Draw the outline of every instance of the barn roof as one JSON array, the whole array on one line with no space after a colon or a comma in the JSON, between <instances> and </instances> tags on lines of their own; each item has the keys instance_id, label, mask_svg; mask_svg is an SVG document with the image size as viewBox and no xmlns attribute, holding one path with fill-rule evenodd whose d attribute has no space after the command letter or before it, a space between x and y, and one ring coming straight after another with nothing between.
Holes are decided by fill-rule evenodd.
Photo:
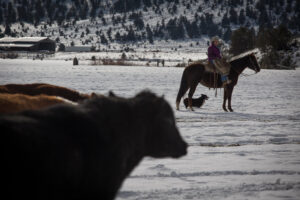
<instances>
[{"instance_id":1,"label":"barn roof","mask_svg":"<svg viewBox=\"0 0 300 200\"><path fill-rule=\"evenodd\" d=\"M7 48L16 47L29 48L35 45L33 44L14 44L10 43L8 44L0 44L0 47L9 47Z\"/></svg>"},{"instance_id":2,"label":"barn roof","mask_svg":"<svg viewBox=\"0 0 300 200\"><path fill-rule=\"evenodd\" d=\"M5 37L0 39L0 43L7 43L22 42L37 42L48 39L48 37L23 37L17 38L9 37Z\"/></svg>"}]
</instances>

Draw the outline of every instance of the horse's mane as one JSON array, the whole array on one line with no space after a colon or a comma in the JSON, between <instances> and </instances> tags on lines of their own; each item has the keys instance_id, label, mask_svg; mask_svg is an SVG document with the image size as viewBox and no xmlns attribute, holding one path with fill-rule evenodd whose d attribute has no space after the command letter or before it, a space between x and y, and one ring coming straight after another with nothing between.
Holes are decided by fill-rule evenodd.
<instances>
[{"instance_id":1,"label":"horse's mane","mask_svg":"<svg viewBox=\"0 0 300 200\"><path fill-rule=\"evenodd\" d=\"M203 61L197 61L192 63L191 63L186 66L187 67L197 66L200 65L204 67L204 65Z\"/></svg>"},{"instance_id":2,"label":"horse's mane","mask_svg":"<svg viewBox=\"0 0 300 200\"><path fill-rule=\"evenodd\" d=\"M232 62L243 58L249 56L254 53L257 53L259 50L257 48L249 51L247 51L245 52L235 56L231 57L228 61L228 62Z\"/></svg>"}]
</instances>

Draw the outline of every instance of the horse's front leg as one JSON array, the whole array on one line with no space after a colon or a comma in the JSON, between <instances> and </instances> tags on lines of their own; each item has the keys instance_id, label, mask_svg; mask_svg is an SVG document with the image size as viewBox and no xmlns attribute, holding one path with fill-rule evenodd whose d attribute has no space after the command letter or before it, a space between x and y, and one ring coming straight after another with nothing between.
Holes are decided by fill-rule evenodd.
<instances>
[{"instance_id":1,"label":"horse's front leg","mask_svg":"<svg viewBox=\"0 0 300 200\"><path fill-rule=\"evenodd\" d=\"M198 83L195 83L191 85L188 95L188 107L189 107L191 111L195 111L194 110L192 106L192 98L195 91Z\"/></svg>"},{"instance_id":2,"label":"horse's front leg","mask_svg":"<svg viewBox=\"0 0 300 200\"><path fill-rule=\"evenodd\" d=\"M231 106L231 102L233 90L233 87L230 87L228 90L228 94L227 92L228 96L228 108L230 112L233 112L233 110Z\"/></svg>"},{"instance_id":3,"label":"horse's front leg","mask_svg":"<svg viewBox=\"0 0 300 200\"><path fill-rule=\"evenodd\" d=\"M226 107L226 101L228 97L228 94L227 87L224 87L224 91L223 102L223 106L222 106L224 111L228 112L227 108Z\"/></svg>"}]
</instances>

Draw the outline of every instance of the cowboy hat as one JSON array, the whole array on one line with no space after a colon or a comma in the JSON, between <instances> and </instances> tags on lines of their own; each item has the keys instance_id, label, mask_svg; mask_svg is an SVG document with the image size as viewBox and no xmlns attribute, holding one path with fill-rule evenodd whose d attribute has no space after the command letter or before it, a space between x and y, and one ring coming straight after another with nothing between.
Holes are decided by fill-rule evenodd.
<instances>
[{"instance_id":1,"label":"cowboy hat","mask_svg":"<svg viewBox=\"0 0 300 200\"><path fill-rule=\"evenodd\" d=\"M219 37L217 36L215 36L211 38L211 42L215 41L219 41Z\"/></svg>"}]
</instances>

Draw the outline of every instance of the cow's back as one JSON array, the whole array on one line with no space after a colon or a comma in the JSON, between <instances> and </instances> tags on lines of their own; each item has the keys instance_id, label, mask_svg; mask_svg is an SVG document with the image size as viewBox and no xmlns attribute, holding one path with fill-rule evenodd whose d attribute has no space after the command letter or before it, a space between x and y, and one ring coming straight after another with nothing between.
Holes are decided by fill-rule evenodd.
<instances>
[{"instance_id":1,"label":"cow's back","mask_svg":"<svg viewBox=\"0 0 300 200\"><path fill-rule=\"evenodd\" d=\"M112 158L112 152L116 147L109 136L110 127L104 123L104 118L96 123L98 119L94 119L92 115L89 115L88 110L79 106L59 105L47 109L36 111L27 111L15 114L0 115L1 145L3 149L1 152L3 172L2 170L1 180L6 184L1 194L11 196L11 199L21 199L25 197L32 199L88 199L94 197L101 197L107 196L109 200L114 196L120 184L113 180L109 183L110 177L117 173L114 166L119 167L118 158ZM112 166L112 162L117 163Z\"/></svg>"},{"instance_id":2,"label":"cow's back","mask_svg":"<svg viewBox=\"0 0 300 200\"><path fill-rule=\"evenodd\" d=\"M33 95L31 96L43 94L55 96L59 96L69 100L77 102L86 99L90 98L90 95L84 94L82 94L75 90L60 86L43 83L34 83L30 84L8 84L0 86L0 93L8 93L12 94L21 93L19 94Z\"/></svg>"},{"instance_id":3,"label":"cow's back","mask_svg":"<svg viewBox=\"0 0 300 200\"><path fill-rule=\"evenodd\" d=\"M22 111L27 110L35 110L62 103L71 103L68 101L63 100L65 99L54 97L56 96L41 95L33 96L21 94L14 94L2 93L4 94L0 94L0 113L13 113Z\"/></svg>"}]
</instances>

